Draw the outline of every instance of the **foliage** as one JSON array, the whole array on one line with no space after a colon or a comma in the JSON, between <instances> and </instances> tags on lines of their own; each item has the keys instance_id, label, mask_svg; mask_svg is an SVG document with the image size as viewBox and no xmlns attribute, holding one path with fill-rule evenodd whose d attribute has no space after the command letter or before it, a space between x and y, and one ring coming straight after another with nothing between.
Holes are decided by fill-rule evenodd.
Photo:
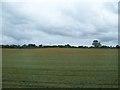
<instances>
[{"instance_id":1,"label":"foliage","mask_svg":"<svg viewBox=\"0 0 120 90\"><path fill-rule=\"evenodd\" d=\"M51 45L53 46L47 45L41 45L43 44L36 46L38 45L33 44L29 44L27 45L25 44L21 46L19 45L0 45L0 47L5 48L116 48L120 48L120 47L119 45L114 46L116 47L108 46L102 45L104 46L101 45L100 47L98 46L93 46L95 47L91 46L87 47L89 46L71 46L70 44L62 45Z\"/></svg>"},{"instance_id":2,"label":"foliage","mask_svg":"<svg viewBox=\"0 0 120 90\"><path fill-rule=\"evenodd\" d=\"M101 45L99 41L98 40L94 40L92 44L93 45L95 46L93 47L99 48L97 47L101 47Z\"/></svg>"}]
</instances>

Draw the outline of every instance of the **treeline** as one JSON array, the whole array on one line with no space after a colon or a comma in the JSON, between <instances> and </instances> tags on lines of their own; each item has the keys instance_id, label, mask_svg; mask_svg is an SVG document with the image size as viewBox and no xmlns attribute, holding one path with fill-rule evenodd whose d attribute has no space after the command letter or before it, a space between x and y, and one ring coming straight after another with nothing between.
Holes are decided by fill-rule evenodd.
<instances>
[{"instance_id":1,"label":"treeline","mask_svg":"<svg viewBox=\"0 0 120 90\"><path fill-rule=\"evenodd\" d=\"M23 44L25 45L0 45L1 48L120 48L120 45L116 45L115 47L111 46L105 46L105 45L100 47L88 46L90 47L86 46L72 46L68 44L64 45L51 45L53 46L47 45L41 45L43 44L36 46L38 45L32 44L27 44L29 45Z\"/></svg>"}]
</instances>

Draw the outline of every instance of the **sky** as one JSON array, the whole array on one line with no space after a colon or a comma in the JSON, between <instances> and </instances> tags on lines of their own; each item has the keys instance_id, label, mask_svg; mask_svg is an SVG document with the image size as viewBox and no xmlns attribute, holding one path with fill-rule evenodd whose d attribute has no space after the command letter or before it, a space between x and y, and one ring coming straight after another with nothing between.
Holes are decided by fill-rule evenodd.
<instances>
[{"instance_id":1,"label":"sky","mask_svg":"<svg viewBox=\"0 0 120 90\"><path fill-rule=\"evenodd\" d=\"M86 45L90 46L92 45L92 41L96 39L100 41L102 45L108 45L113 46L118 44L118 0L2 0L0 4L0 12L2 13L0 16L0 24L1 32L0 36L2 36L2 38L0 38L0 44L18 44L20 45L32 43L37 45L41 44L46 45L60 45L67 44L80 46L78 45Z\"/></svg>"}]
</instances>

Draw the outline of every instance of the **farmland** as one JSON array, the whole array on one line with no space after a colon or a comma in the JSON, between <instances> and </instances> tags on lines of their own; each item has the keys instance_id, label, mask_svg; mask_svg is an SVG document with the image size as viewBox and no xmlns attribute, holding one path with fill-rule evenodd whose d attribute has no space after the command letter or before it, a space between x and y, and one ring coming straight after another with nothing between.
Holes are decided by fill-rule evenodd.
<instances>
[{"instance_id":1,"label":"farmland","mask_svg":"<svg viewBox=\"0 0 120 90\"><path fill-rule=\"evenodd\" d=\"M3 71L3 75L2 79L3 83L3 88L117 88L118 86L118 53L117 49L85 49L65 48L44 48L40 49L3 49L2 53L3 59L2 58Z\"/></svg>"}]
</instances>

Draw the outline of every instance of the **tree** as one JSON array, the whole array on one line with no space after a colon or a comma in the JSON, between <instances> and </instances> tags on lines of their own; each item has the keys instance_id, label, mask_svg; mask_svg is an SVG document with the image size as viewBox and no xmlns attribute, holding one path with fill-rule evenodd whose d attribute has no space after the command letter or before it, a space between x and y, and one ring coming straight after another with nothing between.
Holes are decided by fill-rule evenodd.
<instances>
[{"instance_id":1,"label":"tree","mask_svg":"<svg viewBox=\"0 0 120 90\"><path fill-rule=\"evenodd\" d=\"M42 44L37 47L41 48L43 47L43 46Z\"/></svg>"},{"instance_id":2,"label":"tree","mask_svg":"<svg viewBox=\"0 0 120 90\"><path fill-rule=\"evenodd\" d=\"M95 46L93 47L98 47L96 48L101 47L101 45L99 41L98 40L94 40L92 44L93 45Z\"/></svg>"},{"instance_id":3,"label":"tree","mask_svg":"<svg viewBox=\"0 0 120 90\"><path fill-rule=\"evenodd\" d=\"M27 48L27 45L25 44L20 47L22 48Z\"/></svg>"},{"instance_id":4,"label":"tree","mask_svg":"<svg viewBox=\"0 0 120 90\"><path fill-rule=\"evenodd\" d=\"M64 46L67 48L69 48L72 47L68 44Z\"/></svg>"},{"instance_id":5,"label":"tree","mask_svg":"<svg viewBox=\"0 0 120 90\"><path fill-rule=\"evenodd\" d=\"M35 48L38 47L34 44L28 44L28 48Z\"/></svg>"},{"instance_id":6,"label":"tree","mask_svg":"<svg viewBox=\"0 0 120 90\"><path fill-rule=\"evenodd\" d=\"M118 45L116 45L116 48L120 48L120 46Z\"/></svg>"}]
</instances>

